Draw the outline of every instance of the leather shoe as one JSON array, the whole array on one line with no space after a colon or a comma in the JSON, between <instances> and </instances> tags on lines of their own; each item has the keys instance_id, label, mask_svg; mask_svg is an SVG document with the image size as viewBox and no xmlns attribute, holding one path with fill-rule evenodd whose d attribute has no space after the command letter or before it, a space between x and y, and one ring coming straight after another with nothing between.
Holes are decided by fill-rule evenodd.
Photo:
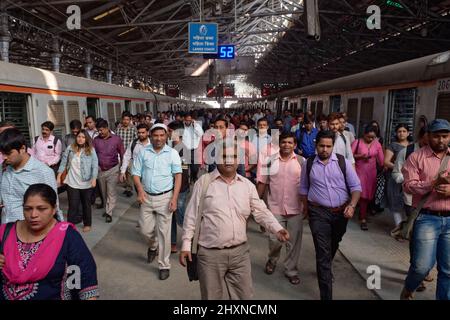
<instances>
[{"instance_id":1,"label":"leather shoe","mask_svg":"<svg viewBox=\"0 0 450 320\"><path fill-rule=\"evenodd\" d=\"M147 252L147 263L152 263L155 258L157 255L157 250L152 250L149 248Z\"/></svg>"},{"instance_id":2,"label":"leather shoe","mask_svg":"<svg viewBox=\"0 0 450 320\"><path fill-rule=\"evenodd\" d=\"M169 277L170 273L170 270L168 269L162 269L160 270L159 271L159 279L161 280L165 280Z\"/></svg>"},{"instance_id":3,"label":"leather shoe","mask_svg":"<svg viewBox=\"0 0 450 320\"><path fill-rule=\"evenodd\" d=\"M112 221L112 217L108 215L106 215L105 220L106 223L111 223Z\"/></svg>"},{"instance_id":4,"label":"leather shoe","mask_svg":"<svg viewBox=\"0 0 450 320\"><path fill-rule=\"evenodd\" d=\"M408 291L406 288L403 288L403 289L400 296L400 300L413 300L414 298L413 293Z\"/></svg>"}]
</instances>

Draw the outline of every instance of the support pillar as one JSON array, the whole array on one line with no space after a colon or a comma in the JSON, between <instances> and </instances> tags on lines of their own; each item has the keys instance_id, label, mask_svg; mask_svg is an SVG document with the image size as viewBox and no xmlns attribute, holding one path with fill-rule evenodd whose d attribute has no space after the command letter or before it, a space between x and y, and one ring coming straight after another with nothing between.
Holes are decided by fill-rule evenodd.
<instances>
[{"instance_id":1,"label":"support pillar","mask_svg":"<svg viewBox=\"0 0 450 320\"><path fill-rule=\"evenodd\" d=\"M91 62L91 57L89 52L87 52L86 57L86 64L84 66L85 76L87 79L91 79L91 73L93 66Z\"/></svg>"},{"instance_id":2,"label":"support pillar","mask_svg":"<svg viewBox=\"0 0 450 320\"><path fill-rule=\"evenodd\" d=\"M106 72L106 79L107 83L112 84L112 77L113 73L112 68L112 63L113 62L109 61L108 66L108 70Z\"/></svg>"},{"instance_id":3,"label":"support pillar","mask_svg":"<svg viewBox=\"0 0 450 320\"><path fill-rule=\"evenodd\" d=\"M52 70L55 72L60 72L60 65L61 55L59 46L59 42L57 38L56 37L53 41L53 52L51 56L52 58Z\"/></svg>"},{"instance_id":4,"label":"support pillar","mask_svg":"<svg viewBox=\"0 0 450 320\"><path fill-rule=\"evenodd\" d=\"M8 16L4 13L0 13L0 60L4 61L5 62L9 62L9 44L11 40L9 29Z\"/></svg>"}]
</instances>

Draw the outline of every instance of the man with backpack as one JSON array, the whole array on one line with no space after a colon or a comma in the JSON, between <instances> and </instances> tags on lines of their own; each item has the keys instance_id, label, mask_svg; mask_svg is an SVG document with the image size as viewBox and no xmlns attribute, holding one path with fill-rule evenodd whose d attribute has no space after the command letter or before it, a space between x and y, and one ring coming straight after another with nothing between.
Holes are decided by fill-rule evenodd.
<instances>
[{"instance_id":1,"label":"man with backpack","mask_svg":"<svg viewBox=\"0 0 450 320\"><path fill-rule=\"evenodd\" d=\"M362 190L360 181L350 161L345 159L342 155L333 152L336 135L333 131L322 131L318 133L316 146L317 156L308 159L302 168L300 183L300 194L303 205L303 214L308 216L316 253L316 263L321 300L332 300L332 262L346 229L348 220L352 218Z\"/></svg>"},{"instance_id":2,"label":"man with backpack","mask_svg":"<svg viewBox=\"0 0 450 320\"><path fill-rule=\"evenodd\" d=\"M302 241L303 225L303 219L301 203L298 193L300 182L301 166L305 160L301 157L293 152L296 145L296 139L294 133L283 133L279 138L279 151L274 154L267 157L258 163L257 182L257 189L259 197L262 199L267 188L269 188L267 200L269 210L273 213L275 217L282 226L287 229L290 235L290 240L286 242L287 254L284 263L284 272L291 284L296 285L300 283L299 272L298 268ZM270 275L274 273L283 245L274 234L269 234L269 251L268 260L265 267L265 273Z\"/></svg>"},{"instance_id":3,"label":"man with backpack","mask_svg":"<svg viewBox=\"0 0 450 320\"><path fill-rule=\"evenodd\" d=\"M35 158L47 165L55 172L55 177L58 169L62 151L62 141L57 137L53 135L54 125L51 121L47 121L41 124L41 135L34 138L34 144L32 148L33 153Z\"/></svg>"}]
</instances>

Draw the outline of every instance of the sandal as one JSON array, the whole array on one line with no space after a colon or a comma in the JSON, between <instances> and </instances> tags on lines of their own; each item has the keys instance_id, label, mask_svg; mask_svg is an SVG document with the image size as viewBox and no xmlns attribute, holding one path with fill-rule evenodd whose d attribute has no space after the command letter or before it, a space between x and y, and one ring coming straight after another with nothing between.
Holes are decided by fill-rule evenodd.
<instances>
[{"instance_id":1,"label":"sandal","mask_svg":"<svg viewBox=\"0 0 450 320\"><path fill-rule=\"evenodd\" d=\"M291 284L296 285L298 285L300 283L300 279L298 275L292 276L287 276L286 274L286 276Z\"/></svg>"},{"instance_id":2,"label":"sandal","mask_svg":"<svg viewBox=\"0 0 450 320\"><path fill-rule=\"evenodd\" d=\"M276 266L277 265L271 264L273 263L269 260L268 260L265 266L265 270L264 270L266 274L270 274L269 275L274 273Z\"/></svg>"},{"instance_id":3,"label":"sandal","mask_svg":"<svg viewBox=\"0 0 450 320\"><path fill-rule=\"evenodd\" d=\"M432 282L434 279L429 273L424 279L424 281L428 282Z\"/></svg>"}]
</instances>

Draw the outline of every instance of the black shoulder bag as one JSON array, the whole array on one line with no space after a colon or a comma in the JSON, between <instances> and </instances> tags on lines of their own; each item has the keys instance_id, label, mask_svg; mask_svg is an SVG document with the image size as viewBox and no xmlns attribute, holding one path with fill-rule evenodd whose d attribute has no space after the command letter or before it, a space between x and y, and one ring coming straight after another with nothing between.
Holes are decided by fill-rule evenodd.
<instances>
[{"instance_id":1,"label":"black shoulder bag","mask_svg":"<svg viewBox=\"0 0 450 320\"><path fill-rule=\"evenodd\" d=\"M200 229L201 222L203 213L204 203L204 199L209 185L211 181L211 175L206 172L203 184L202 193L200 199L198 208L197 215L195 230L192 243L191 251L191 255L192 261L186 260L188 277L190 281L198 281L197 258L198 244Z\"/></svg>"}]
</instances>

